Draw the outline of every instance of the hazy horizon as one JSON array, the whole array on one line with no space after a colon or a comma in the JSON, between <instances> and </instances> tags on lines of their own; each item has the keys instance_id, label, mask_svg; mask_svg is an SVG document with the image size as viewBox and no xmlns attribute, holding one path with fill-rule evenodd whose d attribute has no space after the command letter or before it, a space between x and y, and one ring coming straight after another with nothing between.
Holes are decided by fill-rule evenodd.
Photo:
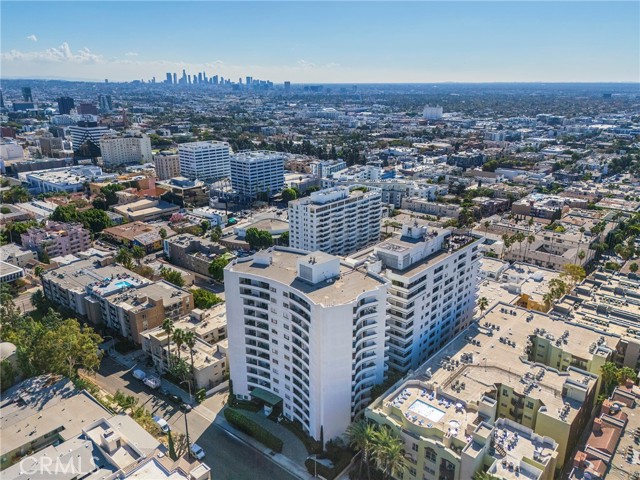
<instances>
[{"instance_id":1,"label":"hazy horizon","mask_svg":"<svg viewBox=\"0 0 640 480\"><path fill-rule=\"evenodd\" d=\"M285 81L301 84L417 84L446 83L640 83L640 4L636 2L475 2L124 2L34 2L2 1L0 62L3 78L46 78L59 80L128 82L141 79L162 82L167 72L192 74L204 71L208 76L217 75L236 81L247 76L281 83ZM25 18L26 4L31 14Z\"/></svg>"}]
</instances>

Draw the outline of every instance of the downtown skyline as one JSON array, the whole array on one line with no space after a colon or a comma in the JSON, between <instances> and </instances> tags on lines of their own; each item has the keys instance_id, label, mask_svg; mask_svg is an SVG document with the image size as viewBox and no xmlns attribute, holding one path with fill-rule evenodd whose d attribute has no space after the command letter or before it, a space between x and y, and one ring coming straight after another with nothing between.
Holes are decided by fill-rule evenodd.
<instances>
[{"instance_id":1,"label":"downtown skyline","mask_svg":"<svg viewBox=\"0 0 640 480\"><path fill-rule=\"evenodd\" d=\"M28 5L39 14L29 17L29 22L19 20L24 16L24 3L9 1L2 4L1 62L2 78L42 78L101 81L129 81L138 79L162 81L166 72L201 71L236 81L248 75L277 82L317 83L538 82L640 82L639 5L635 2L567 2L550 4L542 2L233 2L32 2ZM96 35L96 28L88 28L97 18L105 30L103 35Z\"/></svg>"}]
</instances>

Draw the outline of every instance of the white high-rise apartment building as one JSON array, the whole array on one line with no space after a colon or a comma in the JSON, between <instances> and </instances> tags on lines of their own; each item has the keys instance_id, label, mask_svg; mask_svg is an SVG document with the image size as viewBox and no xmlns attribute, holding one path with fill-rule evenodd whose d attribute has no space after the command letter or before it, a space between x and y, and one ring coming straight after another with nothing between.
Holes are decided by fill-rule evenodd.
<instances>
[{"instance_id":1,"label":"white high-rise apartment building","mask_svg":"<svg viewBox=\"0 0 640 480\"><path fill-rule=\"evenodd\" d=\"M329 254L347 256L379 240L381 218L382 214L381 191L376 188L355 185L336 187L313 192L310 196L289 202L290 246L310 251L318 250Z\"/></svg>"},{"instance_id":2,"label":"white high-rise apartment building","mask_svg":"<svg viewBox=\"0 0 640 480\"><path fill-rule=\"evenodd\" d=\"M113 135L105 135L100 140L100 147L103 163L105 167L121 165L124 164L145 163L153 161L150 139L148 135L141 133L135 134L127 134L123 136Z\"/></svg>"},{"instance_id":3,"label":"white high-rise apartment building","mask_svg":"<svg viewBox=\"0 0 640 480\"><path fill-rule=\"evenodd\" d=\"M230 176L230 147L227 142L215 141L202 141L180 144L178 150L181 175L192 180L214 180Z\"/></svg>"},{"instance_id":4,"label":"white high-rise apartment building","mask_svg":"<svg viewBox=\"0 0 640 480\"><path fill-rule=\"evenodd\" d=\"M239 195L240 199L247 200L252 200L257 198L258 194L263 193L271 197L281 192L284 187L284 167L285 155L277 152L261 151L247 151L245 152L240 152L232 156L230 161L231 169L231 181L233 190Z\"/></svg>"},{"instance_id":5,"label":"white high-rise apartment building","mask_svg":"<svg viewBox=\"0 0 640 480\"><path fill-rule=\"evenodd\" d=\"M387 281L378 275L342 262L338 257L318 252L309 253L289 248L278 247L258 252L252 257L235 260L225 268L225 284L229 345L228 355L234 394L242 399L258 398L268 406L281 404L284 417L300 422L304 430L316 440L324 436L325 441L343 433L349 424L370 403L370 389L384 380Z\"/></svg>"},{"instance_id":6,"label":"white high-rise apartment building","mask_svg":"<svg viewBox=\"0 0 640 480\"><path fill-rule=\"evenodd\" d=\"M353 259L361 263L369 262L369 269L379 273L390 281L388 319L390 338L387 343L390 367L401 372L416 368L470 324L474 313L480 253L479 248L483 238L431 227L404 225L401 233L355 255Z\"/></svg>"},{"instance_id":7,"label":"white high-rise apartment building","mask_svg":"<svg viewBox=\"0 0 640 480\"><path fill-rule=\"evenodd\" d=\"M166 180L181 176L179 156L175 153L161 152L158 154L153 156L153 160L155 167L156 175L159 180Z\"/></svg>"},{"instance_id":8,"label":"white high-rise apartment building","mask_svg":"<svg viewBox=\"0 0 640 480\"><path fill-rule=\"evenodd\" d=\"M432 106L428 105L424 107L423 114L423 118L427 120L439 120L443 118L443 106Z\"/></svg>"}]
</instances>

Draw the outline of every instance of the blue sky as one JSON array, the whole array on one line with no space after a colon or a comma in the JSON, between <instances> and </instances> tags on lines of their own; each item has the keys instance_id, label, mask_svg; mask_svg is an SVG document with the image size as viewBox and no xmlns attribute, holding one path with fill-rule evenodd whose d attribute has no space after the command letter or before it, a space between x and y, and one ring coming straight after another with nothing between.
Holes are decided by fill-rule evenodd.
<instances>
[{"instance_id":1,"label":"blue sky","mask_svg":"<svg viewBox=\"0 0 640 480\"><path fill-rule=\"evenodd\" d=\"M109 80L164 79L165 72L202 71L235 79L249 75L278 82L478 82L543 81L547 82L640 81L640 2L535 2L531 1L367 2L247 2L109 1L41 2L1 1L0 65L2 77L32 77Z\"/></svg>"}]
</instances>

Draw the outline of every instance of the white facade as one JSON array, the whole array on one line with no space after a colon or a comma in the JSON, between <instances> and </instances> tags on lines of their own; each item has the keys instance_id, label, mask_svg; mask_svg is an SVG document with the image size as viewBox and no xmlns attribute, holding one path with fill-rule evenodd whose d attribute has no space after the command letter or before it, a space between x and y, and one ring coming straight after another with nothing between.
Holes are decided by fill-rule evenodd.
<instances>
[{"instance_id":1,"label":"white facade","mask_svg":"<svg viewBox=\"0 0 640 480\"><path fill-rule=\"evenodd\" d=\"M232 156L230 160L232 189L239 195L241 199L256 199L259 193L264 193L271 197L281 192L284 187L284 167L285 155L281 153L264 151L249 151L247 152L240 152Z\"/></svg>"},{"instance_id":2,"label":"white facade","mask_svg":"<svg viewBox=\"0 0 640 480\"><path fill-rule=\"evenodd\" d=\"M323 435L325 441L343 433L349 424L370 403L370 387L383 381L385 366L385 333L387 282L380 276L342 264L339 258L319 252L309 253L288 248L274 248L231 263L225 270L225 283L229 346L228 353L234 392L239 398L249 399L255 387L268 391L281 399L283 415L302 424L303 429L317 440Z\"/></svg>"},{"instance_id":3,"label":"white facade","mask_svg":"<svg viewBox=\"0 0 640 480\"><path fill-rule=\"evenodd\" d=\"M432 106L428 105L424 107L423 114L423 118L427 120L439 120L443 118L443 107L439 106Z\"/></svg>"},{"instance_id":4,"label":"white facade","mask_svg":"<svg viewBox=\"0 0 640 480\"><path fill-rule=\"evenodd\" d=\"M373 247L369 261L390 281L388 319L390 339L387 344L389 348L389 367L402 372L416 368L436 352L469 324L473 317L480 256L479 247L483 238L464 235L456 235L449 230L405 225L401 236L391 238Z\"/></svg>"},{"instance_id":5,"label":"white facade","mask_svg":"<svg viewBox=\"0 0 640 480\"><path fill-rule=\"evenodd\" d=\"M67 128L70 135L74 151L78 150L82 144L88 141L92 142L95 146L100 146L100 140L105 134L109 133L109 128L102 126L84 126L72 125Z\"/></svg>"},{"instance_id":6,"label":"white facade","mask_svg":"<svg viewBox=\"0 0 640 480\"><path fill-rule=\"evenodd\" d=\"M179 156L176 154L168 154L162 152L153 156L153 160L157 178L160 180L166 180L181 176Z\"/></svg>"},{"instance_id":7,"label":"white facade","mask_svg":"<svg viewBox=\"0 0 640 480\"><path fill-rule=\"evenodd\" d=\"M185 143L180 145L178 151L181 175L189 179L210 180L229 177L231 173L230 166L230 145L226 142L214 141Z\"/></svg>"},{"instance_id":8,"label":"white facade","mask_svg":"<svg viewBox=\"0 0 640 480\"><path fill-rule=\"evenodd\" d=\"M104 136L100 141L100 146L103 162L105 166L115 166L124 164L152 162L152 155L150 139L147 134L139 134L137 135L115 136Z\"/></svg>"},{"instance_id":9,"label":"white facade","mask_svg":"<svg viewBox=\"0 0 640 480\"><path fill-rule=\"evenodd\" d=\"M316 250L335 255L349 255L379 240L382 211L381 192L378 188L355 186L336 187L315 192L309 196L289 203L290 246L310 251Z\"/></svg>"}]
</instances>

